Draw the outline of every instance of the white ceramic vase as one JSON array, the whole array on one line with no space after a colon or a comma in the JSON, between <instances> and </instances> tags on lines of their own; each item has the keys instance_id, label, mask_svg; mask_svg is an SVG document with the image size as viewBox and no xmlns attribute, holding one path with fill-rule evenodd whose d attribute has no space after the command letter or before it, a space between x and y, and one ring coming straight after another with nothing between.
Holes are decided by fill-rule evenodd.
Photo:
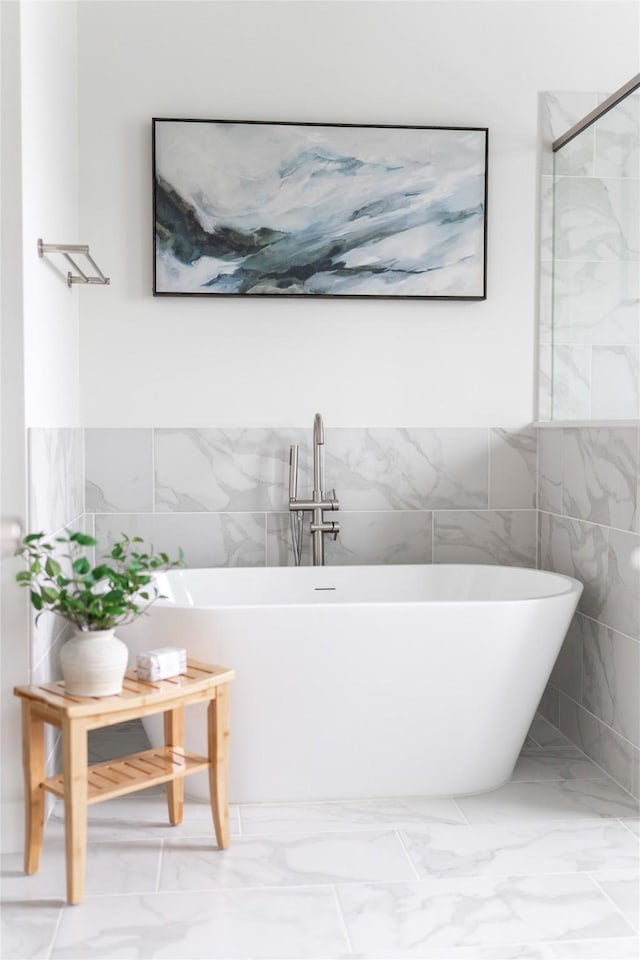
<instances>
[{"instance_id":1,"label":"white ceramic vase","mask_svg":"<svg viewBox=\"0 0 640 960\"><path fill-rule=\"evenodd\" d=\"M77 631L63 646L60 653L60 660L66 692L72 695L87 697L99 697L119 694L122 689L122 683L128 662L128 648L115 634L115 629L92 631Z\"/></svg>"}]
</instances>

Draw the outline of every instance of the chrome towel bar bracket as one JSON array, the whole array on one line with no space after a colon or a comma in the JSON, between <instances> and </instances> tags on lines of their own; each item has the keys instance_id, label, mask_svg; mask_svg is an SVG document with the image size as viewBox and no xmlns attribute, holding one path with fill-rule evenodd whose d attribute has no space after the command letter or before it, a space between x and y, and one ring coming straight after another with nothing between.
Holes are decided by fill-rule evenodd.
<instances>
[{"instance_id":1,"label":"chrome towel bar bracket","mask_svg":"<svg viewBox=\"0 0 640 960\"><path fill-rule=\"evenodd\" d=\"M88 245L68 244L46 244L39 238L37 242L38 255L41 259L45 254L56 253L63 255L75 272L68 271L67 276L67 283L70 288L75 283L104 285L110 283L110 279L104 275L91 256ZM84 256L91 266L93 275L83 271L72 257L71 254Z\"/></svg>"}]
</instances>

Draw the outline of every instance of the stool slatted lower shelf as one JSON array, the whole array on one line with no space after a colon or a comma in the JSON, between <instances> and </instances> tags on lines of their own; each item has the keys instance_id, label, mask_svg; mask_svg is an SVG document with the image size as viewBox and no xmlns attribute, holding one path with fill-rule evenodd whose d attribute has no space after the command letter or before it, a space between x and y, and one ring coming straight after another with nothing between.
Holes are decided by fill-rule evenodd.
<instances>
[{"instance_id":1,"label":"stool slatted lower shelf","mask_svg":"<svg viewBox=\"0 0 640 960\"><path fill-rule=\"evenodd\" d=\"M176 747L164 747L129 755L123 759L96 764L88 768L87 785L87 803L92 804L170 781L177 776L183 776L209 769L209 762L207 758ZM43 783L43 788L59 797L64 797L64 779L61 774L47 779Z\"/></svg>"}]
</instances>

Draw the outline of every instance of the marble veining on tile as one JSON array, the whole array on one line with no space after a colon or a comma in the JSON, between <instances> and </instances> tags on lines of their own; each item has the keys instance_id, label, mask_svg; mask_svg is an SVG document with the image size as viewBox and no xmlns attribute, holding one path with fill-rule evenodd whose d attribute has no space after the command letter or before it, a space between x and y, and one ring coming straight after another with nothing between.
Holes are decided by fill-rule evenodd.
<instances>
[{"instance_id":1,"label":"marble veining on tile","mask_svg":"<svg viewBox=\"0 0 640 960\"><path fill-rule=\"evenodd\" d=\"M555 216L554 220L555 256L561 260L638 260L640 256L640 226L636 219L627 215L628 209L637 210L640 199L638 195L638 181L560 176L555 180Z\"/></svg>"},{"instance_id":2,"label":"marble veining on tile","mask_svg":"<svg viewBox=\"0 0 640 960\"><path fill-rule=\"evenodd\" d=\"M551 673L550 682L561 691L578 702L582 701L583 675L583 615L576 613L572 619L561 649Z\"/></svg>"},{"instance_id":3,"label":"marble veining on tile","mask_svg":"<svg viewBox=\"0 0 640 960\"><path fill-rule=\"evenodd\" d=\"M265 544L266 540L265 515L248 513L172 514L161 513L157 514L112 514L96 515L96 537L100 544L107 546L124 533L130 536L138 536L175 558L179 549L183 550L187 567L240 566L262 566L265 562Z\"/></svg>"},{"instance_id":4,"label":"marble veining on tile","mask_svg":"<svg viewBox=\"0 0 640 960\"><path fill-rule=\"evenodd\" d=\"M542 513L541 562L542 568L573 576L584 584L584 589L579 605L579 610L589 616L598 619L603 606L607 581L609 557L609 537L611 532L597 525L565 517L559 517Z\"/></svg>"},{"instance_id":5,"label":"marble veining on tile","mask_svg":"<svg viewBox=\"0 0 640 960\"><path fill-rule=\"evenodd\" d=\"M594 621L583 618L583 657L584 689L582 703L594 715L637 746L640 746L640 699L638 695L640 688L640 643Z\"/></svg>"},{"instance_id":6,"label":"marble veining on tile","mask_svg":"<svg viewBox=\"0 0 640 960\"><path fill-rule=\"evenodd\" d=\"M243 834L269 833L313 830L317 831L354 829L359 828L367 830L382 827L396 827L402 824L432 822L465 823L465 819L456 803L450 798L439 799L417 797L378 799L355 801L329 801L312 803L240 805Z\"/></svg>"},{"instance_id":7,"label":"marble veining on tile","mask_svg":"<svg viewBox=\"0 0 640 960\"><path fill-rule=\"evenodd\" d=\"M434 516L434 563L490 563L536 567L536 531L537 519L535 510L488 510L484 511L435 511Z\"/></svg>"},{"instance_id":8,"label":"marble veining on tile","mask_svg":"<svg viewBox=\"0 0 640 960\"><path fill-rule=\"evenodd\" d=\"M545 781L602 779L602 770L594 764L583 754L576 756L575 751L570 748L561 748L554 750L547 748L539 751L530 751L520 757L516 764L511 778L513 782L524 781Z\"/></svg>"},{"instance_id":9,"label":"marble veining on tile","mask_svg":"<svg viewBox=\"0 0 640 960\"><path fill-rule=\"evenodd\" d=\"M31 428L28 432L29 464L29 520L31 529L52 534L78 519L84 513L84 459L82 430L78 428Z\"/></svg>"},{"instance_id":10,"label":"marble veining on tile","mask_svg":"<svg viewBox=\"0 0 640 960\"><path fill-rule=\"evenodd\" d=\"M155 429L155 485L156 511L224 511L229 512L281 510L288 504L288 469L290 444L300 443L299 472L299 490L312 487L312 468L307 431L294 430L200 428L196 429Z\"/></svg>"},{"instance_id":11,"label":"marble veining on tile","mask_svg":"<svg viewBox=\"0 0 640 960\"><path fill-rule=\"evenodd\" d=\"M148 512L153 510L153 449L151 429L115 429L96 428L85 430L85 491L86 509L96 513L121 513Z\"/></svg>"},{"instance_id":12,"label":"marble veining on tile","mask_svg":"<svg viewBox=\"0 0 640 960\"><path fill-rule=\"evenodd\" d=\"M591 347L580 344L574 345L559 345L552 346L552 419L561 420L589 419L591 415Z\"/></svg>"},{"instance_id":13,"label":"marble veining on tile","mask_svg":"<svg viewBox=\"0 0 640 960\"><path fill-rule=\"evenodd\" d=\"M50 960L84 960L88 957L111 959L120 956L206 960L237 958L278 958L296 960L342 956L349 951L340 912L333 891L329 886L291 889L169 892L146 896L111 897L107 905L103 899L95 898L64 912Z\"/></svg>"},{"instance_id":14,"label":"marble veining on tile","mask_svg":"<svg viewBox=\"0 0 640 960\"><path fill-rule=\"evenodd\" d=\"M626 261L592 261L582 262L560 261L554 264L553 283L553 341L557 344L638 344L638 321L640 313L640 278L637 263Z\"/></svg>"},{"instance_id":15,"label":"marble veining on tile","mask_svg":"<svg viewBox=\"0 0 640 960\"><path fill-rule=\"evenodd\" d=\"M325 541L325 561L327 565L422 563L431 563L432 549L432 513L428 511L372 511L358 512L341 510L335 515L341 527L336 541L329 537ZM289 514L269 513L267 517L267 565L293 565ZM302 565L311 565L311 538L308 530L310 522L307 518L304 525Z\"/></svg>"},{"instance_id":16,"label":"marble veining on tile","mask_svg":"<svg viewBox=\"0 0 640 960\"><path fill-rule=\"evenodd\" d=\"M27 900L12 900L8 898L3 898L0 922L3 960L43 960L48 957L64 910L64 899L42 901L35 904Z\"/></svg>"},{"instance_id":17,"label":"marble veining on tile","mask_svg":"<svg viewBox=\"0 0 640 960\"><path fill-rule=\"evenodd\" d=\"M592 878L605 893L616 905L636 931L640 931L640 873L636 862L635 869L613 868L603 868L591 874Z\"/></svg>"},{"instance_id":18,"label":"marble veining on tile","mask_svg":"<svg viewBox=\"0 0 640 960\"><path fill-rule=\"evenodd\" d=\"M330 884L348 881L389 880L400 881L416 879L396 832L357 831L301 834L283 833L270 836L240 836L220 857L211 838L174 841L169 840L165 843L159 882L159 890L213 889L278 886L303 886L309 884ZM633 844L633 839L627 831L620 827Z\"/></svg>"},{"instance_id":19,"label":"marble veining on tile","mask_svg":"<svg viewBox=\"0 0 640 960\"><path fill-rule=\"evenodd\" d=\"M563 731L595 761L599 764L628 791L636 797L638 793L638 786L634 781L634 775L637 771L640 758L640 751L606 724L598 720L595 716L571 699L560 693L559 700L559 723ZM635 812L637 816L638 800L635 800L636 807Z\"/></svg>"},{"instance_id":20,"label":"marble veining on tile","mask_svg":"<svg viewBox=\"0 0 640 960\"><path fill-rule=\"evenodd\" d=\"M597 92L545 91L541 97L542 130L543 144L543 175L553 175L555 158L551 148L553 142L568 131L574 124L596 107L598 100ZM588 165L593 158L592 141L589 137L583 139L579 137L571 150L566 156L570 157L575 169L581 168L583 173L593 173L593 168Z\"/></svg>"},{"instance_id":21,"label":"marble veining on tile","mask_svg":"<svg viewBox=\"0 0 640 960\"><path fill-rule=\"evenodd\" d=\"M531 427L516 430L492 429L490 435L489 508L502 509L536 508L537 431Z\"/></svg>"},{"instance_id":22,"label":"marble veining on tile","mask_svg":"<svg viewBox=\"0 0 640 960\"><path fill-rule=\"evenodd\" d=\"M558 514L562 513L562 463L563 429L538 429L538 509Z\"/></svg>"},{"instance_id":23,"label":"marble veining on tile","mask_svg":"<svg viewBox=\"0 0 640 960\"><path fill-rule=\"evenodd\" d=\"M636 427L603 428L577 428L564 430L563 460L563 513L576 518L628 530L634 530L637 506L638 436Z\"/></svg>"},{"instance_id":24,"label":"marble veining on tile","mask_svg":"<svg viewBox=\"0 0 640 960\"><path fill-rule=\"evenodd\" d=\"M457 805L471 824L514 821L557 820L571 820L576 821L601 817L634 817L638 811L638 802L610 779L584 781L564 780L541 782L511 782L491 793L457 798Z\"/></svg>"},{"instance_id":25,"label":"marble veining on tile","mask_svg":"<svg viewBox=\"0 0 640 960\"><path fill-rule=\"evenodd\" d=\"M407 851L421 879L484 876L507 876L583 872L591 870L638 870L640 849L635 839L623 825L615 821L578 822L540 822L528 824L481 824L463 828L447 825L405 827L400 831Z\"/></svg>"},{"instance_id":26,"label":"marble veining on tile","mask_svg":"<svg viewBox=\"0 0 640 960\"><path fill-rule=\"evenodd\" d=\"M635 420L640 416L640 348L638 344L596 346L592 347L591 406L591 416L596 419Z\"/></svg>"},{"instance_id":27,"label":"marble veining on tile","mask_svg":"<svg viewBox=\"0 0 640 960\"><path fill-rule=\"evenodd\" d=\"M486 508L488 504L488 436L486 430L457 428L447 429L357 429L326 429L326 477L338 493L342 507L346 510L431 509L453 507Z\"/></svg>"},{"instance_id":28,"label":"marble veining on tile","mask_svg":"<svg viewBox=\"0 0 640 960\"><path fill-rule=\"evenodd\" d=\"M92 840L87 849L85 892L87 896L132 893L155 893L161 858L161 840L139 832L135 842L114 843L99 843ZM49 900L66 898L64 847L63 839L45 835L40 867L37 873L27 877L23 872L23 857L21 853L3 855L2 861L3 875L3 897L10 899Z\"/></svg>"},{"instance_id":29,"label":"marble veining on tile","mask_svg":"<svg viewBox=\"0 0 640 960\"><path fill-rule=\"evenodd\" d=\"M596 618L615 630L640 640L640 535L611 528L608 533L607 577L603 584L602 602L599 614Z\"/></svg>"},{"instance_id":30,"label":"marble veining on tile","mask_svg":"<svg viewBox=\"0 0 640 960\"><path fill-rule=\"evenodd\" d=\"M601 177L617 177L640 178L640 94L636 92L628 96L600 118L595 126L595 174ZM599 102L607 98L600 95Z\"/></svg>"},{"instance_id":31,"label":"marble veining on tile","mask_svg":"<svg viewBox=\"0 0 640 960\"><path fill-rule=\"evenodd\" d=\"M339 885L338 892L351 942L356 953L375 958L422 957L425 950L447 946L502 944L584 938L602 938L633 935L633 929L611 902L589 877L584 875L556 876L537 877L483 878L421 881L410 884L367 884Z\"/></svg>"}]
</instances>

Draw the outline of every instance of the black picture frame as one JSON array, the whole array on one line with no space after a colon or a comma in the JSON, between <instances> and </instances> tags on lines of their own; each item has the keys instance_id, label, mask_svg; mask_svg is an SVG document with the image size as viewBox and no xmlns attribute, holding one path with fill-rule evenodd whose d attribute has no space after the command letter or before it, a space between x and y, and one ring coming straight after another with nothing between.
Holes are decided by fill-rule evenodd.
<instances>
[{"instance_id":1,"label":"black picture frame","mask_svg":"<svg viewBox=\"0 0 640 960\"><path fill-rule=\"evenodd\" d=\"M153 296L391 298L395 299L486 300L488 127L386 125L153 118Z\"/></svg>"}]
</instances>

